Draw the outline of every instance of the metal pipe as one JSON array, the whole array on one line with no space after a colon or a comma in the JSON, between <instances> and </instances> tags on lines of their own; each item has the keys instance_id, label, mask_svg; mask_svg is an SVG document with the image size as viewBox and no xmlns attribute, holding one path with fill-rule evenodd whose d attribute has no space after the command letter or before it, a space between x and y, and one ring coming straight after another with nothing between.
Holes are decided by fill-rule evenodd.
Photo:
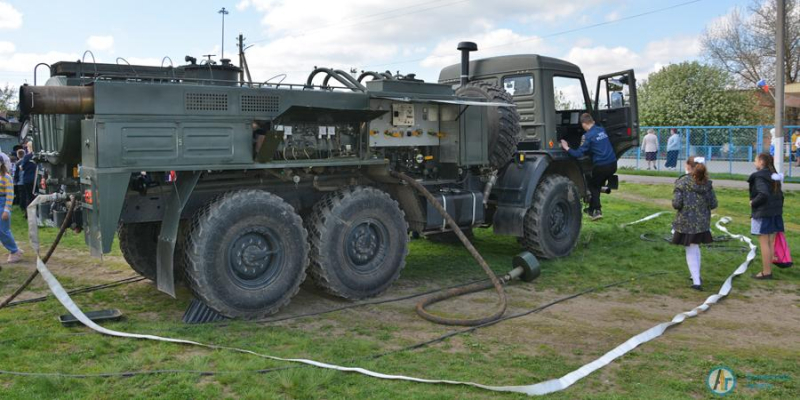
<instances>
[{"instance_id":1,"label":"metal pipe","mask_svg":"<svg viewBox=\"0 0 800 400\"><path fill-rule=\"evenodd\" d=\"M31 86L25 85L20 88L20 100L19 105L23 115L34 114L94 114L94 91L92 86Z\"/></svg>"},{"instance_id":2,"label":"metal pipe","mask_svg":"<svg viewBox=\"0 0 800 400\"><path fill-rule=\"evenodd\" d=\"M776 170L780 175L783 171L783 155L784 117L785 83L785 0L777 0L776 46L776 72L775 95L775 135L772 140L775 150L775 166Z\"/></svg>"},{"instance_id":3,"label":"metal pipe","mask_svg":"<svg viewBox=\"0 0 800 400\"><path fill-rule=\"evenodd\" d=\"M469 80L469 60L470 58L469 53L478 50L477 44L473 42L460 42L457 47L458 50L461 51L461 71L460 82L461 86L465 86Z\"/></svg>"}]
</instances>

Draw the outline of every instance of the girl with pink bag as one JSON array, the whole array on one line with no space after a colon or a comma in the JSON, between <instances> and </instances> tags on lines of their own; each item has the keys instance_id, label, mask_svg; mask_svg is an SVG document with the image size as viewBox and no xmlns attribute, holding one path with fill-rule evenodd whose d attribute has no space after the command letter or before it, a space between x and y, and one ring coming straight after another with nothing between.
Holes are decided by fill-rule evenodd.
<instances>
[{"instance_id":1,"label":"girl with pink bag","mask_svg":"<svg viewBox=\"0 0 800 400\"><path fill-rule=\"evenodd\" d=\"M759 280L772 279L772 264L775 252L775 243L776 235L784 232L784 225L782 215L784 198L781 188L782 177L775 169L773 157L766 152L758 155L754 163L757 171L748 178L751 210L751 234L758 235L761 252L762 264L762 271L752 277Z\"/></svg>"}]
</instances>

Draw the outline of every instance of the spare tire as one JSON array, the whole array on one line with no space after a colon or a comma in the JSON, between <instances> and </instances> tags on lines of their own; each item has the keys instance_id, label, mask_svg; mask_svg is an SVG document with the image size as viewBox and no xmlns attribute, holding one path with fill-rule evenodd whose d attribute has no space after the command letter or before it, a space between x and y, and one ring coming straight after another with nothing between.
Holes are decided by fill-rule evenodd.
<instances>
[{"instance_id":1,"label":"spare tire","mask_svg":"<svg viewBox=\"0 0 800 400\"><path fill-rule=\"evenodd\" d=\"M489 107L487 127L489 132L489 162L492 167L499 169L509 162L517 149L517 145L520 139L520 116L515 106L495 106ZM486 82L476 81L456 89L456 95L460 97L482 98L489 102L499 102L513 104L512 96L501 88Z\"/></svg>"}]
</instances>

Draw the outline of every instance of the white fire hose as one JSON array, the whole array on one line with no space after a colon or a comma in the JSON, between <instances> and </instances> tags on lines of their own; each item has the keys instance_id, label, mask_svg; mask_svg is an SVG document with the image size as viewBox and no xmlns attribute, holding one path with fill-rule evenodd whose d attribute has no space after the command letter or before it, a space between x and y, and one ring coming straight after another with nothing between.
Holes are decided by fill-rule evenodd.
<instances>
[{"instance_id":1,"label":"white fire hose","mask_svg":"<svg viewBox=\"0 0 800 400\"><path fill-rule=\"evenodd\" d=\"M675 315L671 321L662 323L636 335L595 360L559 378L528 385L514 386L498 386L450 380L427 379L381 373L358 367L341 366L307 359L285 358L255 352L250 350L197 342L189 340L122 332L105 328L96 324L86 316L70 297L39 256L38 226L36 224L36 205L47 202L63 200L63 196L57 195L38 196L28 208L29 234L31 243L37 255L37 268L54 295L68 311L87 327L99 333L112 336L159 341L198 346L212 349L233 351L276 361L292 362L345 372L353 372L380 379L395 380L432 384L464 385L499 392L515 392L530 395L542 395L563 390L642 344L661 336L669 327L679 324L687 318L694 317L716 303L731 292L733 277L746 273L749 263L755 258L756 247L747 236L730 233L724 225L730 222L730 218L724 216L715 224L716 228L731 237L746 243L750 249L746 258L725 281L717 293L708 297L704 303L689 311ZM624 225L628 226L657 218L670 212L661 212Z\"/></svg>"}]
</instances>

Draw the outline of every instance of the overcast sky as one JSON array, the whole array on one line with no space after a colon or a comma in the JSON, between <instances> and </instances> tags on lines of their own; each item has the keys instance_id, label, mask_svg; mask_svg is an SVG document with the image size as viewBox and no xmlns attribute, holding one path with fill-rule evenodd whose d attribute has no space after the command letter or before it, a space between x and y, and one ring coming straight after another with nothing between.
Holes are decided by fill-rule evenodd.
<instances>
[{"instance_id":1,"label":"overcast sky","mask_svg":"<svg viewBox=\"0 0 800 400\"><path fill-rule=\"evenodd\" d=\"M386 0L290 1L256 0L214 1L76 1L0 0L0 85L32 83L36 63L79 59L85 50L92 50L98 62L114 62L119 56L134 64L160 65L163 57L168 55L176 65L183 64L184 56L221 55L221 16L216 12L223 6L229 10L225 27L225 56L235 59L235 36L242 32L253 47L246 52L255 80L262 81L281 73L288 73L290 82L302 82L315 65L347 69L414 72L427 81L436 81L440 68L459 61L456 44L463 39L478 42L477 58L504 54L535 53L566 59L580 65L590 83L598 74L633 68L641 78L667 64L699 58L699 36L708 24L739 6L746 6L750 0L705 0L683 5L689 0L491 0ZM48 74L40 68L40 83Z\"/></svg>"}]
</instances>

